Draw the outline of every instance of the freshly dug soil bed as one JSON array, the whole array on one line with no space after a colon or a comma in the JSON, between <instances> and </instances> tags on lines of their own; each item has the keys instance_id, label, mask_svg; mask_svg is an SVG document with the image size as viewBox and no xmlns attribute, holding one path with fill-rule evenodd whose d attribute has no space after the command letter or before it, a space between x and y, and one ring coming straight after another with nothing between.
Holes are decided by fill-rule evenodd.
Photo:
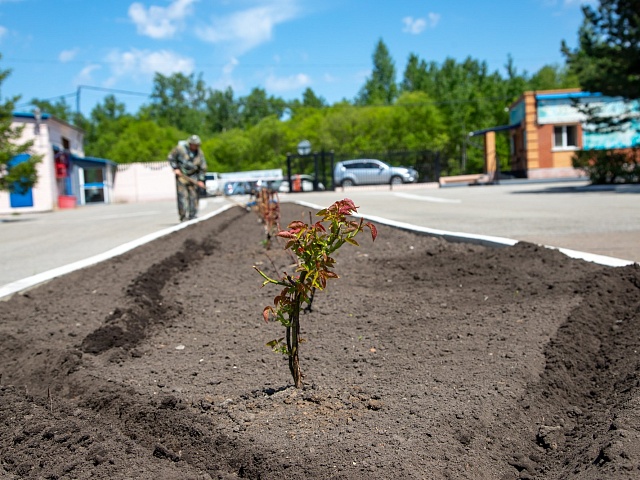
<instances>
[{"instance_id":1,"label":"freshly dug soil bed","mask_svg":"<svg viewBox=\"0 0 640 480\"><path fill-rule=\"evenodd\" d=\"M499 249L446 241L380 225L376 242L363 234L360 247L344 246L337 256L337 279L315 297L313 311L302 316L301 366L305 375L305 388L294 389L285 358L270 351L264 344L283 335L283 326L262 321L262 308L271 303L278 289L262 283L252 264L275 276L274 269L292 271L291 259L278 243L268 251L261 243L265 236L255 214L236 207L214 218L193 225L116 258L57 279L0 303L0 477L4 479L207 479L211 478L294 479L613 479L640 478L640 336L640 267L611 268L569 258L556 251L524 243ZM281 223L308 218L308 208L283 203Z\"/></svg>"}]
</instances>

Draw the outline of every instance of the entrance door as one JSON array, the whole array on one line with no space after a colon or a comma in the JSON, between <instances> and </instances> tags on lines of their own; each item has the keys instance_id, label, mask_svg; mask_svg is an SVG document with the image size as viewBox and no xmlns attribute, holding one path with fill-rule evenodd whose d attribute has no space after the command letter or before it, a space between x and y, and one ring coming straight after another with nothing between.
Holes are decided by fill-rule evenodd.
<instances>
[{"instance_id":1,"label":"entrance door","mask_svg":"<svg viewBox=\"0 0 640 480\"><path fill-rule=\"evenodd\" d=\"M12 208L29 207L33 207L33 193L31 187L27 191L17 192L10 192L10 205ZM30 158L30 154L23 153L12 158L8 163L8 167L10 168L26 161Z\"/></svg>"},{"instance_id":2,"label":"entrance door","mask_svg":"<svg viewBox=\"0 0 640 480\"><path fill-rule=\"evenodd\" d=\"M104 169L102 167L94 168L88 167L80 169L81 188L83 195L84 203L105 203Z\"/></svg>"}]
</instances>

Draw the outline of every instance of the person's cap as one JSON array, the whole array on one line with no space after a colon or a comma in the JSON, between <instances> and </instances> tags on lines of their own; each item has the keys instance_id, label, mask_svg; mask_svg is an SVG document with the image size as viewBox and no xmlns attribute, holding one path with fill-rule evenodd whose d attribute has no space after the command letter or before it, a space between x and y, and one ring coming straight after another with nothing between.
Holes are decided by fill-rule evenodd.
<instances>
[{"instance_id":1,"label":"person's cap","mask_svg":"<svg viewBox=\"0 0 640 480\"><path fill-rule=\"evenodd\" d=\"M194 145L200 145L201 143L200 137L197 135L191 135L188 140L188 143Z\"/></svg>"}]
</instances>

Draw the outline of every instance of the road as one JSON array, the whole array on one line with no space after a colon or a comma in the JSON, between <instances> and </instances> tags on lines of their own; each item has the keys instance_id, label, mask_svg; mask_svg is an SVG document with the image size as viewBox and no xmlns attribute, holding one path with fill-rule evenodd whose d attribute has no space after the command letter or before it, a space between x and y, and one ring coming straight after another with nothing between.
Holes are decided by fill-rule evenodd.
<instances>
[{"instance_id":1,"label":"road","mask_svg":"<svg viewBox=\"0 0 640 480\"><path fill-rule=\"evenodd\" d=\"M615 188L590 187L586 181L517 183L486 186L436 188L420 184L395 187L355 188L330 192L314 192L295 194L281 194L280 201L298 201L324 207L336 200L348 197L354 201L363 215L439 231L507 238L574 250L640 263L640 186L619 186ZM12 290L21 289L16 283L52 272L63 273L66 267L101 255L118 253L114 249L130 248L133 242L137 245L187 225L178 223L175 202L162 201L145 203L94 205L45 213L0 216L0 297L6 294L8 285ZM199 217L205 219L221 209L247 202L246 196L208 198L202 202Z\"/></svg>"}]
</instances>

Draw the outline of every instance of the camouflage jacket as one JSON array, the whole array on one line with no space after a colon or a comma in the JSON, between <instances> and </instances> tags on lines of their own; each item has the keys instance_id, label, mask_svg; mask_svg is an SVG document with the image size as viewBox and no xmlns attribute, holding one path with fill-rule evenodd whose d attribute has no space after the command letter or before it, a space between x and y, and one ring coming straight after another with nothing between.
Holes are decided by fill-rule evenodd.
<instances>
[{"instance_id":1,"label":"camouflage jacket","mask_svg":"<svg viewBox=\"0 0 640 480\"><path fill-rule=\"evenodd\" d=\"M192 178L192 179L204 182L207 169L207 167L204 155L201 149L196 152L191 152L188 146L180 143L168 154L168 161L173 169L179 169L183 174Z\"/></svg>"}]
</instances>

